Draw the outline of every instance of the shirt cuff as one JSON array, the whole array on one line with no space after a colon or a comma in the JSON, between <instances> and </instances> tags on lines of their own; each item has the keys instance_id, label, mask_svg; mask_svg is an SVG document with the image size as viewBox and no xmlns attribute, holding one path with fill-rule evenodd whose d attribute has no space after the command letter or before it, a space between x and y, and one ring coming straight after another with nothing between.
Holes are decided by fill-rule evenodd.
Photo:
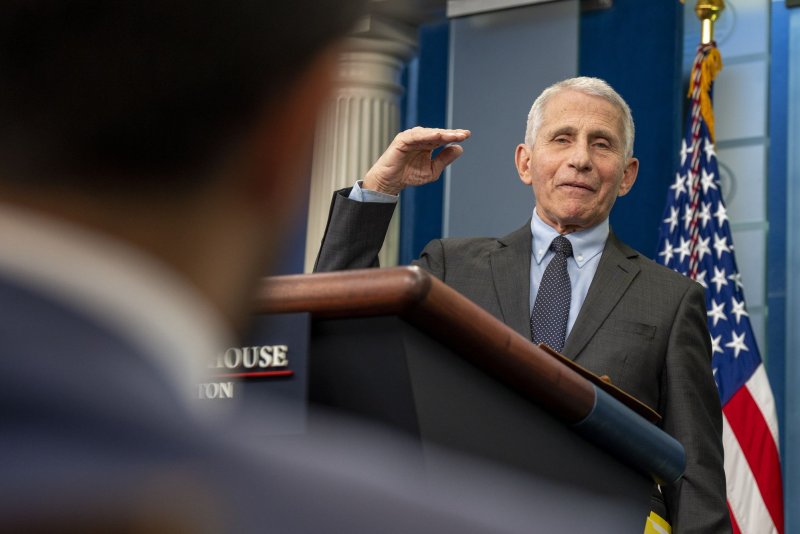
<instances>
[{"instance_id":1,"label":"shirt cuff","mask_svg":"<svg viewBox=\"0 0 800 534\"><path fill-rule=\"evenodd\" d=\"M398 195L393 195L370 190L362 188L363 181L360 180L356 182L351 191L348 198L360 202L391 203L397 203L398 199Z\"/></svg>"}]
</instances>

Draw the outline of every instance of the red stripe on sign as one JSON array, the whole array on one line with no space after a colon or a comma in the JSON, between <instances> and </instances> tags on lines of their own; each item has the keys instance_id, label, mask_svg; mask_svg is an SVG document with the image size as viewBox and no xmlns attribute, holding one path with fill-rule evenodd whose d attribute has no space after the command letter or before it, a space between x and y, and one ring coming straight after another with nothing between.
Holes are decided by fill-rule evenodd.
<instances>
[{"instance_id":1,"label":"red stripe on sign","mask_svg":"<svg viewBox=\"0 0 800 534\"><path fill-rule=\"evenodd\" d=\"M732 431L742 450L755 479L760 493L775 526L779 534L783 534L784 527L783 520L782 493L779 456L776 444L761 411L755 402L748 388L744 386L737 391L723 408Z\"/></svg>"},{"instance_id":2,"label":"red stripe on sign","mask_svg":"<svg viewBox=\"0 0 800 534\"><path fill-rule=\"evenodd\" d=\"M727 503L732 527L733 534L741 534L741 530L737 523L734 515L730 506L729 502Z\"/></svg>"},{"instance_id":3,"label":"red stripe on sign","mask_svg":"<svg viewBox=\"0 0 800 534\"><path fill-rule=\"evenodd\" d=\"M215 378L245 378L268 377L290 376L294 374L294 372L290 370L285 370L281 371L276 371L254 372L233 373L216 375Z\"/></svg>"}]
</instances>

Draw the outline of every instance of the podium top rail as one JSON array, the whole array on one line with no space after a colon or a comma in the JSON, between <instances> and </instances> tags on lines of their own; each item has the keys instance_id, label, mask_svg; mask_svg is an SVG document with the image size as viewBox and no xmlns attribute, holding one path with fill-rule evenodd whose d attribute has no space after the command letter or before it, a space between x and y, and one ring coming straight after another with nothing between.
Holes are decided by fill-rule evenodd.
<instances>
[{"instance_id":1,"label":"podium top rail","mask_svg":"<svg viewBox=\"0 0 800 534\"><path fill-rule=\"evenodd\" d=\"M399 267L271 277L264 280L256 293L254 312L259 313L310 312L313 318L331 318L397 315L451 348L489 374L509 385L523 395L536 401L567 423L577 423L589 414L595 404L595 392L590 382L562 364L470 300L418 267Z\"/></svg>"}]
</instances>

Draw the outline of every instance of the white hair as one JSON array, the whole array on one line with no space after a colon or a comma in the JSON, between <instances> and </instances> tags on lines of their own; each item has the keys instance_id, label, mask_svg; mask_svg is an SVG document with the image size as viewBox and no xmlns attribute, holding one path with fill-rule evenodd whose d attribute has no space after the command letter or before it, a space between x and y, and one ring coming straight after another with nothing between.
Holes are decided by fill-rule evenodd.
<instances>
[{"instance_id":1,"label":"white hair","mask_svg":"<svg viewBox=\"0 0 800 534\"><path fill-rule=\"evenodd\" d=\"M543 121L545 107L553 96L565 90L573 90L587 95L601 97L619 109L622 113L622 117L624 141L624 153L629 159L633 154L633 148L635 129L631 111L627 103L608 83L601 79L590 77L576 77L561 81L545 89L535 100L528 115L525 138L525 145L532 147L539 129Z\"/></svg>"}]
</instances>

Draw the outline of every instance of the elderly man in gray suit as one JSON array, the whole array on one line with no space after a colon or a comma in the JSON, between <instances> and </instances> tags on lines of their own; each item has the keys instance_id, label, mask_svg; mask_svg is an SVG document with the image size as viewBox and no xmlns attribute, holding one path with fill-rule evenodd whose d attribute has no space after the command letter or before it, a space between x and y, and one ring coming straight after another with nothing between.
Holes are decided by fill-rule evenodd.
<instances>
[{"instance_id":1,"label":"elderly man in gray suit","mask_svg":"<svg viewBox=\"0 0 800 534\"><path fill-rule=\"evenodd\" d=\"M636 180L639 162L633 155L634 125L629 106L604 80L582 77L562 81L545 90L534 102L528 118L525 141L516 148L515 161L521 182L532 187L536 201L530 221L503 238L438 239L429 243L415 263L461 292L526 337L549 344L596 374L608 375L615 384L642 400L663 415L662 428L680 441L686 449L687 466L684 478L673 486L654 489L653 509L666 517L676 532L718 533L731 531L726 504L720 406L710 366L711 357L702 286L649 260L620 241L609 228L609 214L617 197L628 193ZM414 128L399 134L366 175L354 188L335 192L328 225L316 265L318 271L377 266L377 256L400 190L436 180L443 169L461 155L463 147L453 144L469 138L468 130ZM445 146L433 159L433 150Z\"/></svg>"}]
</instances>

